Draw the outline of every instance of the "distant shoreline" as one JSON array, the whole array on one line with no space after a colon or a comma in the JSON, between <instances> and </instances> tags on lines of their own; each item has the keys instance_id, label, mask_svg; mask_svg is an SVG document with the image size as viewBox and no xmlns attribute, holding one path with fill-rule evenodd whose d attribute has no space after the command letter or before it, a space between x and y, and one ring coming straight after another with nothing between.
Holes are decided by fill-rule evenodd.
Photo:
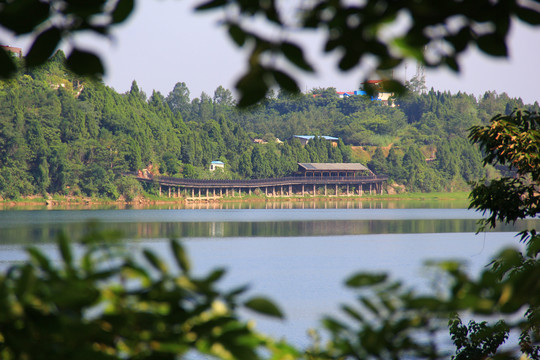
<instances>
[{"instance_id":1,"label":"distant shoreline","mask_svg":"<svg viewBox=\"0 0 540 360\"><path fill-rule=\"evenodd\" d=\"M61 208L89 208L107 206L122 208L129 207L143 208L156 205L179 204L221 203L256 202L285 202L318 201L338 202L343 201L400 201L404 200L411 201L466 201L469 196L469 192L436 192L432 193L408 193L361 196L316 196L294 197L249 196L222 198L209 198L191 199L179 198L157 197L153 196L149 197L141 196L132 201L127 201L123 199L116 200L95 198L63 196L57 196L48 199L41 197L30 197L11 200L4 200L0 201L0 210L8 210L16 208L26 209L30 209L35 207L52 209Z\"/></svg>"}]
</instances>

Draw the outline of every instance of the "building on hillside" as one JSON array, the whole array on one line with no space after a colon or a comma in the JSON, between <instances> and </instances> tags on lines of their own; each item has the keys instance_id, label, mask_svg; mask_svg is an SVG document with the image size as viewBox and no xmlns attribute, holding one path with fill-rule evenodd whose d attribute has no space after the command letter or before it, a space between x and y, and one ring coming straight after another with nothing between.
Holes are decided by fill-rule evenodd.
<instances>
[{"instance_id":1,"label":"building on hillside","mask_svg":"<svg viewBox=\"0 0 540 360\"><path fill-rule=\"evenodd\" d=\"M349 177L372 176L375 174L365 166L359 163L298 163L298 175L305 177Z\"/></svg>"},{"instance_id":2,"label":"building on hillside","mask_svg":"<svg viewBox=\"0 0 540 360\"><path fill-rule=\"evenodd\" d=\"M347 92L343 92L340 91L336 92L338 96L338 97L342 99L347 97L354 96L355 94L355 92L351 91Z\"/></svg>"},{"instance_id":3,"label":"building on hillside","mask_svg":"<svg viewBox=\"0 0 540 360\"><path fill-rule=\"evenodd\" d=\"M362 84L364 88L363 94L367 94L366 89L369 88L374 91L375 94L371 96L371 101L379 101L383 104L388 106L395 107L395 102L391 99L394 95L394 93L385 91L384 85L385 81L383 80L369 80Z\"/></svg>"},{"instance_id":4,"label":"building on hillside","mask_svg":"<svg viewBox=\"0 0 540 360\"><path fill-rule=\"evenodd\" d=\"M3 50L11 52L15 54L20 58L22 58L22 49L20 48L8 46L2 45L0 45L0 46Z\"/></svg>"},{"instance_id":5,"label":"building on hillside","mask_svg":"<svg viewBox=\"0 0 540 360\"><path fill-rule=\"evenodd\" d=\"M297 138L300 142L304 146L311 140L316 137L313 135L294 135L293 138ZM330 141L334 147L337 147L339 139L339 138L328 136L316 136L327 141Z\"/></svg>"},{"instance_id":6,"label":"building on hillside","mask_svg":"<svg viewBox=\"0 0 540 360\"><path fill-rule=\"evenodd\" d=\"M224 169L225 164L221 161L212 161L210 164L209 170L212 171L214 171L218 169Z\"/></svg>"},{"instance_id":7,"label":"building on hillside","mask_svg":"<svg viewBox=\"0 0 540 360\"><path fill-rule=\"evenodd\" d=\"M363 90L349 91L344 92L340 91L336 92L339 98L343 99L344 98L354 96L367 96L368 94L367 88L371 88L374 93L371 97L371 101L377 101L389 106L394 107L395 105L392 99L391 99L394 95L394 93L385 91L384 86L384 80L369 80L363 84Z\"/></svg>"}]
</instances>

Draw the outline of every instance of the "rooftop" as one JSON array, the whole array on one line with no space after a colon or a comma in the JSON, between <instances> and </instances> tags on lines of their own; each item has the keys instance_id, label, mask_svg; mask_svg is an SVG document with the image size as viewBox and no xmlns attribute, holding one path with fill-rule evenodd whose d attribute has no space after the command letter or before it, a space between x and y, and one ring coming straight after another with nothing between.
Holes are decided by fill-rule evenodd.
<instances>
[{"instance_id":1,"label":"rooftop","mask_svg":"<svg viewBox=\"0 0 540 360\"><path fill-rule=\"evenodd\" d=\"M294 135L294 137L303 139L308 140L310 140L316 137L314 135ZM322 138L326 140L330 140L337 141L339 140L339 138L328 136L317 136L317 137Z\"/></svg>"},{"instance_id":2,"label":"rooftop","mask_svg":"<svg viewBox=\"0 0 540 360\"><path fill-rule=\"evenodd\" d=\"M324 171L370 171L367 167L359 163L297 163L302 169L313 171L313 170Z\"/></svg>"}]
</instances>

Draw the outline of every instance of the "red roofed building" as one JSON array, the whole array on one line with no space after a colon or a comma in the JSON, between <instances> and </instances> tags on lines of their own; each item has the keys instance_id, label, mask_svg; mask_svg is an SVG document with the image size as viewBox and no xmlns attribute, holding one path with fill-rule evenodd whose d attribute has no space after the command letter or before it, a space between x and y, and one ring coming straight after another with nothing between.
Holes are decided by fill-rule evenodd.
<instances>
[{"instance_id":1,"label":"red roofed building","mask_svg":"<svg viewBox=\"0 0 540 360\"><path fill-rule=\"evenodd\" d=\"M22 56L22 49L20 48L8 46L0 45L0 47L6 51L8 51L18 55L19 58L23 57Z\"/></svg>"}]
</instances>

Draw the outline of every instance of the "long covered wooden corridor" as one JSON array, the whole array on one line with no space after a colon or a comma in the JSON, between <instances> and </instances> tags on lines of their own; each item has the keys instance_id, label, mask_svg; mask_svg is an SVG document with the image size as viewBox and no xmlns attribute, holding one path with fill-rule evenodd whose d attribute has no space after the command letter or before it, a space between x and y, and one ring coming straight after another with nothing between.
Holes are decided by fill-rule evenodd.
<instances>
[{"instance_id":1,"label":"long covered wooden corridor","mask_svg":"<svg viewBox=\"0 0 540 360\"><path fill-rule=\"evenodd\" d=\"M187 199L216 199L225 197L229 198L240 197L244 195L264 195L268 197L294 197L315 196L360 196L378 194L382 194L383 188L383 183L387 180L387 176L377 176L360 164L307 164L301 163L299 167L299 175L290 177L263 179L235 180L219 180L189 179L159 176L149 177L136 176L138 181L150 183L156 183L159 187L160 196L165 191L169 197L181 197Z\"/></svg>"}]
</instances>

